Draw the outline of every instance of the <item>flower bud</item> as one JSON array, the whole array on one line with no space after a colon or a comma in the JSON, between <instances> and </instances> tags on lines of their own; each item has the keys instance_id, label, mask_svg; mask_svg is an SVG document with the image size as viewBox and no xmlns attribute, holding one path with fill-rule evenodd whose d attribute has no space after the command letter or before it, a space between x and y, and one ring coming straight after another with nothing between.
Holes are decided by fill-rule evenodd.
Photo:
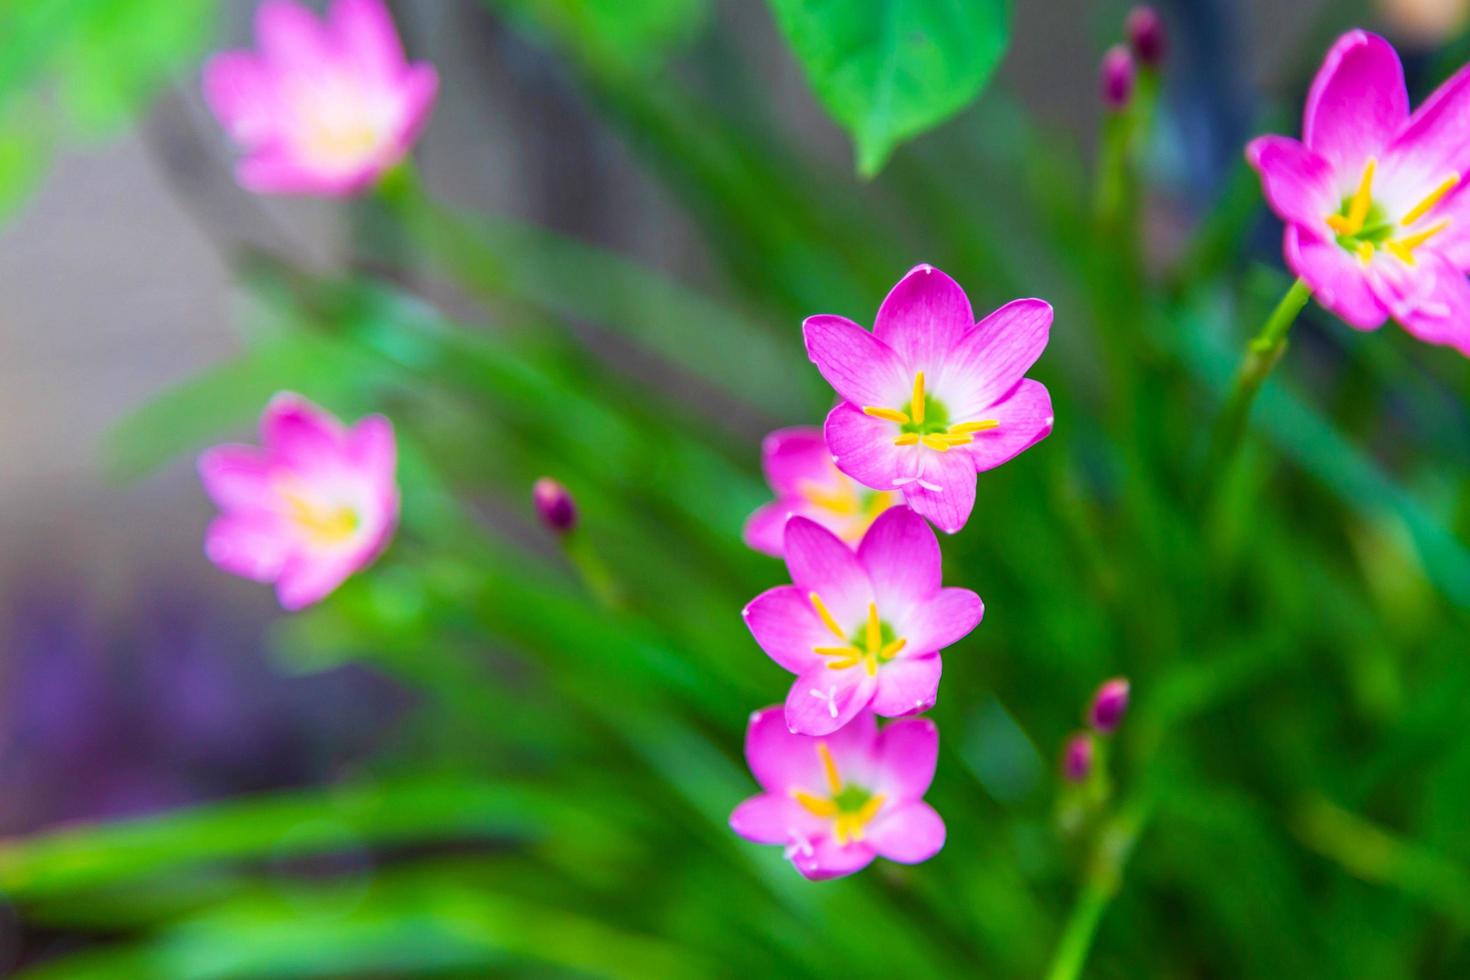
<instances>
[{"instance_id":1,"label":"flower bud","mask_svg":"<svg viewBox=\"0 0 1470 980\"><path fill-rule=\"evenodd\" d=\"M1088 722L1091 727L1102 734L1111 734L1117 729L1126 711L1129 699L1130 687L1128 680L1120 677L1108 680L1099 687L1091 703L1088 713Z\"/></svg>"},{"instance_id":2,"label":"flower bud","mask_svg":"<svg viewBox=\"0 0 1470 980\"><path fill-rule=\"evenodd\" d=\"M558 534L569 533L577 524L577 510L573 498L564 486L552 478L544 477L537 480L533 487L533 497L536 509L541 520L548 529Z\"/></svg>"},{"instance_id":3,"label":"flower bud","mask_svg":"<svg viewBox=\"0 0 1470 980\"><path fill-rule=\"evenodd\" d=\"M1101 95L1105 105L1114 110L1120 110L1126 107L1132 94L1136 73L1136 67L1132 56L1126 47L1116 44L1106 52L1102 60L1100 73Z\"/></svg>"},{"instance_id":4,"label":"flower bud","mask_svg":"<svg viewBox=\"0 0 1470 980\"><path fill-rule=\"evenodd\" d=\"M1167 38L1163 21L1156 9L1147 5L1139 5L1130 12L1125 23L1125 31L1130 48L1140 64L1149 69L1156 69L1161 66L1166 52Z\"/></svg>"},{"instance_id":5,"label":"flower bud","mask_svg":"<svg viewBox=\"0 0 1470 980\"><path fill-rule=\"evenodd\" d=\"M1064 749L1062 764L1063 775L1069 782L1082 783L1088 779L1092 771L1094 760L1094 743L1091 734L1086 732L1078 732L1070 737Z\"/></svg>"}]
</instances>

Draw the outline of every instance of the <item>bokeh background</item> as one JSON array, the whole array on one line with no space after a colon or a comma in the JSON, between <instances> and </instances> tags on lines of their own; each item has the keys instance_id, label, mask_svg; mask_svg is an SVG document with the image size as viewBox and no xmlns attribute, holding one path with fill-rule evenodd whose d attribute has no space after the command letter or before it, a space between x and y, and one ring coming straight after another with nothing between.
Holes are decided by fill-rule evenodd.
<instances>
[{"instance_id":1,"label":"bokeh background","mask_svg":"<svg viewBox=\"0 0 1470 980\"><path fill-rule=\"evenodd\" d=\"M197 94L197 64L208 50L248 44L252 2L0 2L0 469L0 966L50 976L624 975L1039 974L1066 915L1087 847L1056 829L1054 756L1092 686L1125 671L1148 706L1119 759L1118 784L1171 784L1097 941L1094 976L1465 976L1470 889L1466 516L1468 374L1455 355L1308 316L1290 358L1294 402L1270 401L1216 534L1197 531L1187 506L1190 428L1207 429L1213 389L1282 284L1276 231L1239 163L1243 141L1268 127L1293 132L1300 96L1332 36L1359 23L1384 31L1403 50L1417 97L1466 60L1465 3L1183 0L1160 4L1171 33L1162 100L1142 157L1145 319L1153 332L1211 336L1219 344L1133 346L1089 271L1088 182L1099 129L1097 58L1120 34L1126 3L1018 0L1005 65L978 104L908 149L872 184L854 177L849 139L824 115L764 3L713 1L628 57L577 4L403 0L392 5L410 50L440 67L444 93L416 157L426 186L451 210L545 228L652 269L650 280L590 272L593 306L557 309L554 247L504 274L542 285L479 291L505 270L448 261L371 205L253 198L232 183L231 150ZM796 342L802 314L839 311L866 322L887 285L920 259L942 265L987 309L1023 291L1054 299L1059 325L1044 378L1059 396L1058 435L1001 475L952 551L949 577L987 596L988 622L946 661L940 796L952 844L932 865L815 887L719 826L749 785L737 759L744 712L779 699L784 683L739 628L738 605L784 573L738 550L739 515L762 498L754 467L765 430L819 420L822 398ZM320 617L286 625L266 589L225 577L199 554L209 508L192 473L192 450L248 432L258 390L311 384L342 412L402 408L427 463L408 499L437 514ZM537 458L532 422L483 423L519 376L515 359L456 377L453 348L387 348L407 373L361 381L355 363L269 345L298 286L358 339L415 319L493 324L555 389L592 399L649 442L608 452L660 467L622 484L562 445ZM635 612L603 621L529 511L529 479L544 470L585 495L615 571L649 548L665 556L629 578ZM533 612L511 625L475 569L525 553L558 585L539 615L586 607L576 638L548 634ZM629 712L668 712L674 724L619 723L571 673L600 640L639 663ZM765 375L701 336L726 325L682 293L671 306L663 277L731 309L792 366ZM657 344L595 323L647 315L678 319L691 362L664 368ZM456 499L495 540L484 552L437 558L434 543L455 536L442 499ZM1123 394L1097 369L1111 345L1147 362L1147 377ZM153 399L214 370L212 385L137 417ZM172 825L169 814L250 799L267 802ZM559 342L527 339L549 308ZM1150 413L1175 416L1137 450ZM793 195L819 202L793 220L781 212ZM132 838L88 829L123 819ZM682 595L684 562L705 564ZM662 457L662 424L683 447ZM712 362L731 383L706 390ZM539 609L534 576L520 600Z\"/></svg>"}]
</instances>

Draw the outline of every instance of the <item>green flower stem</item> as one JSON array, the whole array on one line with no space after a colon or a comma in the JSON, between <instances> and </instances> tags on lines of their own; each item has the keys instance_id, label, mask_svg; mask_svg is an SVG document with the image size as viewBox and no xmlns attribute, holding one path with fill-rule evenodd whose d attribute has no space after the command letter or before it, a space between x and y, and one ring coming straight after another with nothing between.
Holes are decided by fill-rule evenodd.
<instances>
[{"instance_id":1,"label":"green flower stem","mask_svg":"<svg viewBox=\"0 0 1470 980\"><path fill-rule=\"evenodd\" d=\"M1136 799L1123 808L1101 828L1096 838L1093 851L1081 889L1054 953L1051 965L1046 975L1047 980L1075 980L1080 976L1104 913L1121 886L1126 864L1147 822L1151 808L1148 803Z\"/></svg>"},{"instance_id":2,"label":"green flower stem","mask_svg":"<svg viewBox=\"0 0 1470 980\"><path fill-rule=\"evenodd\" d=\"M577 571L588 591L603 608L611 611L622 610L626 604L623 593L610 569L598 554L584 533L579 530L574 530L562 536L561 540L565 554Z\"/></svg>"},{"instance_id":3,"label":"green flower stem","mask_svg":"<svg viewBox=\"0 0 1470 980\"><path fill-rule=\"evenodd\" d=\"M1251 340L1235 378L1230 395L1215 427L1206 474L1210 483L1216 483L1237 451L1242 440L1256 395L1285 350L1288 332L1311 297L1311 288L1299 278L1286 293L1256 336Z\"/></svg>"}]
</instances>

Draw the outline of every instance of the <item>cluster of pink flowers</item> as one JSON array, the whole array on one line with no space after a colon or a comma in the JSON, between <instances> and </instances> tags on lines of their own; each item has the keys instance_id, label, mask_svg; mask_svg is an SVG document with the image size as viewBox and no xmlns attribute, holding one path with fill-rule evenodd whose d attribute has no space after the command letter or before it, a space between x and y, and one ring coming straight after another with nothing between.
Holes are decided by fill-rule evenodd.
<instances>
[{"instance_id":1,"label":"cluster of pink flowers","mask_svg":"<svg viewBox=\"0 0 1470 980\"><path fill-rule=\"evenodd\" d=\"M777 498L751 516L745 538L753 548L784 557L792 582L760 594L743 610L747 626L766 655L796 676L784 704L754 713L747 733L746 756L763 793L742 803L730 817L733 830L754 842L783 845L794 866L809 879L831 878L858 871L878 856L912 864L932 857L944 845L945 824L923 800L935 772L939 732L928 720L907 718L879 729L877 718L916 715L935 705L941 673L941 650L965 637L983 618L983 602L972 590L943 586L940 542L925 518L950 534L962 529L973 510L978 473L1000 465L1048 435L1053 423L1047 389L1024 375L1046 347L1053 312L1041 300L1018 299L976 323L968 297L952 278L928 265L914 268L888 293L870 331L840 316L816 315L803 324L808 355L840 397L821 430L782 430L764 441L764 469Z\"/></svg>"}]
</instances>

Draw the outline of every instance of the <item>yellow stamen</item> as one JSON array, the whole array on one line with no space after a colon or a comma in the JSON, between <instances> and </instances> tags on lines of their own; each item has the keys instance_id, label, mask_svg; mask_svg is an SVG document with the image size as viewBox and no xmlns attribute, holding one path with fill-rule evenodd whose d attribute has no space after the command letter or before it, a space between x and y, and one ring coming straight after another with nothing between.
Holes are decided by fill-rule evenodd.
<instances>
[{"instance_id":1,"label":"yellow stamen","mask_svg":"<svg viewBox=\"0 0 1470 980\"><path fill-rule=\"evenodd\" d=\"M860 503L855 492L850 483L844 482L839 489L833 490L811 481L802 481L798 486L798 490L803 497L814 505L841 515L854 515L860 510Z\"/></svg>"},{"instance_id":2,"label":"yellow stamen","mask_svg":"<svg viewBox=\"0 0 1470 980\"><path fill-rule=\"evenodd\" d=\"M875 603L870 601L866 626L866 642L867 652L871 654L876 652L882 645L881 636L881 625Z\"/></svg>"},{"instance_id":3,"label":"yellow stamen","mask_svg":"<svg viewBox=\"0 0 1470 980\"><path fill-rule=\"evenodd\" d=\"M1387 242L1385 247L1396 257L1409 266L1415 265L1414 250L1449 227L1450 221L1446 219L1433 226L1422 231Z\"/></svg>"},{"instance_id":4,"label":"yellow stamen","mask_svg":"<svg viewBox=\"0 0 1470 980\"><path fill-rule=\"evenodd\" d=\"M824 767L831 794L835 796L842 791L843 785L834 760L825 741L819 741L816 747Z\"/></svg>"},{"instance_id":5,"label":"yellow stamen","mask_svg":"<svg viewBox=\"0 0 1470 980\"><path fill-rule=\"evenodd\" d=\"M899 638L883 646L878 652L878 657L885 661L890 660L898 654L906 645L906 639Z\"/></svg>"},{"instance_id":6,"label":"yellow stamen","mask_svg":"<svg viewBox=\"0 0 1470 980\"><path fill-rule=\"evenodd\" d=\"M861 656L861 651L858 651L856 647L850 646L819 646L813 648L814 652L821 656L828 657L852 657Z\"/></svg>"},{"instance_id":7,"label":"yellow stamen","mask_svg":"<svg viewBox=\"0 0 1470 980\"><path fill-rule=\"evenodd\" d=\"M809 600L827 628L840 639L845 641L847 638L819 595L814 591L809 594Z\"/></svg>"},{"instance_id":8,"label":"yellow stamen","mask_svg":"<svg viewBox=\"0 0 1470 980\"><path fill-rule=\"evenodd\" d=\"M909 424L911 420L908 414L898 410L882 407L867 406L863 408L863 413L869 416L895 422L899 424ZM922 409L918 409L920 415L922 415Z\"/></svg>"},{"instance_id":9,"label":"yellow stamen","mask_svg":"<svg viewBox=\"0 0 1470 980\"><path fill-rule=\"evenodd\" d=\"M948 432L937 434L951 446L968 444L973 442L973 435L968 433L959 433Z\"/></svg>"},{"instance_id":10,"label":"yellow stamen","mask_svg":"<svg viewBox=\"0 0 1470 980\"><path fill-rule=\"evenodd\" d=\"M913 389L911 409L914 423L920 425L924 423L926 403L924 373L920 370L916 375Z\"/></svg>"},{"instance_id":11,"label":"yellow stamen","mask_svg":"<svg viewBox=\"0 0 1470 980\"><path fill-rule=\"evenodd\" d=\"M984 419L950 426L948 430L949 434L966 434L991 430L999 427L999 421L992 419Z\"/></svg>"},{"instance_id":12,"label":"yellow stamen","mask_svg":"<svg viewBox=\"0 0 1470 980\"><path fill-rule=\"evenodd\" d=\"M920 442L926 447L939 452L946 452L950 449L950 445L940 434L929 434L921 437Z\"/></svg>"},{"instance_id":13,"label":"yellow stamen","mask_svg":"<svg viewBox=\"0 0 1470 980\"><path fill-rule=\"evenodd\" d=\"M1359 241L1355 248L1356 253L1361 262L1366 265L1371 262L1375 254L1375 247L1372 242L1366 241Z\"/></svg>"},{"instance_id":14,"label":"yellow stamen","mask_svg":"<svg viewBox=\"0 0 1470 980\"><path fill-rule=\"evenodd\" d=\"M818 797L800 790L792 790L792 796L801 806L814 815L823 818L830 818L838 815L837 805L832 800Z\"/></svg>"},{"instance_id":15,"label":"yellow stamen","mask_svg":"<svg viewBox=\"0 0 1470 980\"><path fill-rule=\"evenodd\" d=\"M921 437L916 433L904 433L897 437L894 444L897 446L908 446L917 444Z\"/></svg>"},{"instance_id":16,"label":"yellow stamen","mask_svg":"<svg viewBox=\"0 0 1470 980\"><path fill-rule=\"evenodd\" d=\"M313 543L324 545L338 544L353 536L359 525L359 516L352 508L342 505L334 507L320 503L309 496L288 487L278 490L289 512L290 519L302 529Z\"/></svg>"},{"instance_id":17,"label":"yellow stamen","mask_svg":"<svg viewBox=\"0 0 1470 980\"><path fill-rule=\"evenodd\" d=\"M1369 157L1359 187L1350 202L1348 213L1341 221L1328 220L1329 225L1341 234L1354 235L1362 230L1372 204L1372 185L1376 167L1376 158Z\"/></svg>"},{"instance_id":18,"label":"yellow stamen","mask_svg":"<svg viewBox=\"0 0 1470 980\"><path fill-rule=\"evenodd\" d=\"M1444 179L1435 189L1401 219L1400 224L1404 226L1412 225L1427 214L1446 195L1457 186L1461 179L1460 174L1452 174Z\"/></svg>"}]
</instances>

